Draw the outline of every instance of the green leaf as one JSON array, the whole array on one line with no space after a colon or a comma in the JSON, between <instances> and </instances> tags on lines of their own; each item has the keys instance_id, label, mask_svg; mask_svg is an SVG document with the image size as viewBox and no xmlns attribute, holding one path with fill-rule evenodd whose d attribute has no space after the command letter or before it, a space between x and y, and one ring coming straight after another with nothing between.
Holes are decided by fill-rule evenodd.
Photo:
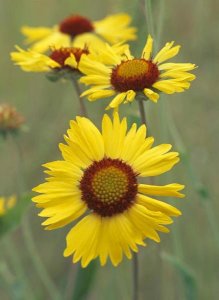
<instances>
[{"instance_id":1,"label":"green leaf","mask_svg":"<svg viewBox=\"0 0 219 300\"><path fill-rule=\"evenodd\" d=\"M7 212L4 216L0 217L0 238L4 235L10 231L15 229L21 223L22 217L24 214L27 208L31 202L31 198L30 195L26 195L22 197L21 197L17 200L17 204Z\"/></svg>"},{"instance_id":2,"label":"green leaf","mask_svg":"<svg viewBox=\"0 0 219 300\"><path fill-rule=\"evenodd\" d=\"M196 300L197 298L197 282L195 275L191 269L176 257L172 255L166 253L162 253L162 258L169 262L170 263L176 268L180 275L183 281L185 289L185 298L188 300Z\"/></svg>"},{"instance_id":3,"label":"green leaf","mask_svg":"<svg viewBox=\"0 0 219 300\"><path fill-rule=\"evenodd\" d=\"M96 275L98 267L97 261L93 261L85 268L84 269L80 267L77 272L75 281L74 286L74 290L72 300L84 300L88 294Z\"/></svg>"}]
</instances>

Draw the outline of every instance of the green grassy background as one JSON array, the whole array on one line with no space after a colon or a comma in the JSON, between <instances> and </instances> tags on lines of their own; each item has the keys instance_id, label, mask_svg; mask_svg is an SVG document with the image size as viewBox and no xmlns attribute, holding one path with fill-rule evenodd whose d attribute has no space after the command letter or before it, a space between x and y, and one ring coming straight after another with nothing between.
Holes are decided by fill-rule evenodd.
<instances>
[{"instance_id":1,"label":"green grassy background","mask_svg":"<svg viewBox=\"0 0 219 300\"><path fill-rule=\"evenodd\" d=\"M183 211L183 215L171 227L171 234L161 235L162 241L160 245L149 241L147 249L142 248L139 253L140 267L140 299L167 300L218 299L219 289L218 283L219 269L219 260L218 255L219 243L216 239L218 228L216 224L211 224L213 212L215 220L219 218L218 189L218 171L219 167L218 152L219 107L218 103L219 87L218 81L219 45L218 41L219 25L219 5L217 0L176 1L168 0L162 5L162 0L153 0L153 8L155 29L162 23L160 39L161 45L168 41L174 40L182 46L178 61L196 63L199 67L196 71L197 79L186 93L162 96L158 104L146 103L148 125L157 142L172 142L177 150L179 145L176 138L171 135L169 128L173 129L172 117L187 150L192 167L187 163L188 155L184 153L182 163L169 175L156 179L156 183L167 182L181 182L186 184L186 199L170 201ZM19 159L15 145L12 139L1 145L0 160L0 195L8 195L12 193L18 193L21 188L18 183L21 176L25 179L25 190L29 190L43 180L41 164L60 158L57 145L61 141L71 119L80 112L76 96L69 82L50 83L43 74L24 73L10 62L9 54L15 44L22 45L22 37L19 31L22 25L39 26L51 26L70 14L76 12L97 20L110 13L127 12L132 15L134 24L139 27L139 41L132 45L134 53L140 53L148 31L145 18L144 1L118 0L99 1L41 0L0 0L0 102L10 102L25 116L29 130L21 134L18 142L23 153L23 165L24 177L19 169ZM36 209L31 205L26 214L29 219L37 251L56 286L65 299L72 299L71 291L78 266L72 266L70 259L63 258L62 253L65 246L65 235L70 227L50 232L42 230ZM125 300L131 299L132 288L131 283L131 262L125 259L119 268L114 268L109 264L104 268L99 268L92 284L88 299ZM37 275L25 246L23 233L20 226L10 234L14 243L13 254L20 259L25 271L24 279L28 281L35 299L50 299L41 279ZM20 286L7 284L0 276L0 300L24 299L20 292ZM99 124L107 101L91 104L86 102L92 120ZM19 278L17 269L13 269L9 253L5 253L0 246L0 262L7 260L13 278ZM134 103L131 107L122 106L121 113L130 115L138 110ZM205 197L206 187L210 192L210 197ZM199 181L203 184L204 190L197 187ZM161 8L165 11L160 19Z\"/></svg>"}]
</instances>

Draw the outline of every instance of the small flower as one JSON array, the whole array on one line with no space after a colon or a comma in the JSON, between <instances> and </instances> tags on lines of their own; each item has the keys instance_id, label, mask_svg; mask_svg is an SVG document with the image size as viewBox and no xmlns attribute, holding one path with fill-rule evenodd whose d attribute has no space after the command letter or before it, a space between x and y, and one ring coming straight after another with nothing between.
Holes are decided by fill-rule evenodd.
<instances>
[{"instance_id":1,"label":"small flower","mask_svg":"<svg viewBox=\"0 0 219 300\"><path fill-rule=\"evenodd\" d=\"M20 129L21 126L24 122L25 121L22 115L16 111L16 108L8 104L0 104L0 134L6 135L8 132L15 132Z\"/></svg>"},{"instance_id":2,"label":"small flower","mask_svg":"<svg viewBox=\"0 0 219 300\"><path fill-rule=\"evenodd\" d=\"M26 26L22 28L22 32L27 38L26 43L32 45L31 49L38 52L44 52L48 50L50 46L63 47L69 47L73 46L78 47L84 47L84 45L96 44L100 45L103 39L112 44L122 41L133 40L136 38L135 33L136 29L132 27L128 27L131 21L130 15L120 14L110 15L99 21L94 22L80 15L72 15L60 22L61 23L51 28L47 27L37 27L35 28Z\"/></svg>"},{"instance_id":3,"label":"small flower","mask_svg":"<svg viewBox=\"0 0 219 300\"><path fill-rule=\"evenodd\" d=\"M15 48L19 51L11 53L11 57L12 61L14 61L16 65L20 66L22 70L29 72L44 72L57 71L65 69L73 71L78 71L80 60L82 55L87 55L89 52L86 47L82 49L80 48L72 47L52 48L49 55L44 54L31 50L26 51L18 47ZM66 63L69 58L71 62L71 67Z\"/></svg>"},{"instance_id":4,"label":"small flower","mask_svg":"<svg viewBox=\"0 0 219 300\"><path fill-rule=\"evenodd\" d=\"M17 201L17 199L15 195L12 195L12 196L5 198L7 197L0 197L0 217L6 214L8 210L9 210L15 206Z\"/></svg>"},{"instance_id":5,"label":"small flower","mask_svg":"<svg viewBox=\"0 0 219 300\"><path fill-rule=\"evenodd\" d=\"M172 94L176 92L182 92L190 87L190 81L195 80L195 76L187 71L195 70L195 65L190 63L163 63L178 54L180 46L173 46L174 42L167 43L158 53L155 57L152 56L153 40L149 34L147 41L140 58L136 58L131 55L129 51L125 51L123 55L116 53L113 48L109 46L104 49L100 49L99 53L100 60L94 61L94 59L88 56L82 59L80 66L81 72L87 75L80 79L81 82L92 87L84 92L81 96L88 96L88 100L93 101L106 97L114 96L113 100L109 104L108 108L117 108L122 102L126 103L131 102L139 95L156 103L159 98L159 92L163 92L167 94Z\"/></svg>"},{"instance_id":6,"label":"small flower","mask_svg":"<svg viewBox=\"0 0 219 300\"><path fill-rule=\"evenodd\" d=\"M82 267L86 267L93 259L99 257L101 265L105 265L108 256L115 267L122 261L124 253L130 260L133 252L138 252L138 245L146 246L144 240L148 238L160 243L160 238L157 232L169 232L165 225L172 223L171 217L181 215L180 211L167 203L154 199L149 196L165 196L184 197L179 191L185 186L175 183L161 186L139 183L139 179L151 176L157 176L170 170L179 160L177 152L169 152L172 146L166 143L152 148L153 137L146 137L146 126L142 125L138 130L135 123L128 131L126 118L120 120L116 112L112 121L107 115L103 116L101 133L89 119L80 117L70 123L71 128L67 131L68 135L65 139L68 145L59 144L64 160L51 162L43 165L48 169L44 172L50 175L46 182L32 189L41 194L34 197L32 201L37 202L36 206L43 209L38 215L47 218L42 224L47 230L51 230L62 227L77 220L77 222L67 235L67 245L63 256L69 256L73 254L73 262L75 263L81 260Z\"/></svg>"}]
</instances>

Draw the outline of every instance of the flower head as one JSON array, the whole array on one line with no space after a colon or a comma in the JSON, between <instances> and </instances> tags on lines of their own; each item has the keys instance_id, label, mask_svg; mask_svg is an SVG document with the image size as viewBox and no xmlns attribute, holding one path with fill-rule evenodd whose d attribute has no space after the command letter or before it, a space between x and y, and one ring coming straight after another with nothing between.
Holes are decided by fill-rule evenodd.
<instances>
[{"instance_id":1,"label":"flower head","mask_svg":"<svg viewBox=\"0 0 219 300\"><path fill-rule=\"evenodd\" d=\"M26 51L16 46L17 51L11 53L11 58L15 63L15 64L20 66L22 70L29 72L47 72L63 70L64 69L70 71L78 71L79 64L81 59L82 55L87 55L89 52L88 48L64 47L58 48L52 47L49 55L44 54L31 50ZM71 67L67 62L70 58Z\"/></svg>"},{"instance_id":2,"label":"flower head","mask_svg":"<svg viewBox=\"0 0 219 300\"><path fill-rule=\"evenodd\" d=\"M22 32L27 38L26 43L31 45L31 49L38 52L45 52L52 46L59 47L84 47L85 45L97 47L103 43L103 39L112 44L122 41L133 40L135 39L135 28L129 26L131 19L128 14L123 14L110 15L99 21L94 22L80 15L72 15L61 21L60 24L51 28L45 27L38 27L34 28L26 26L22 28Z\"/></svg>"},{"instance_id":3,"label":"flower head","mask_svg":"<svg viewBox=\"0 0 219 300\"><path fill-rule=\"evenodd\" d=\"M131 102L135 99L136 95L140 95L147 99L157 102L159 98L159 93L163 92L167 94L172 94L176 92L182 92L190 87L190 81L195 80L195 75L188 72L194 69L196 65L189 63L162 63L177 55L181 46L174 46L174 42L167 43L158 53L156 56L152 56L153 40L149 34L147 41L140 58L133 57L127 49L122 55L115 52L111 45L100 49L98 60L94 61L93 57L88 56L82 59L80 66L80 71L86 75L80 79L81 82L92 87L84 92L81 96L88 96L88 100L93 101L106 97L114 96L108 107L109 108L117 108L122 102L126 103Z\"/></svg>"},{"instance_id":4,"label":"flower head","mask_svg":"<svg viewBox=\"0 0 219 300\"><path fill-rule=\"evenodd\" d=\"M14 132L18 130L24 122L25 121L23 117L20 113L17 112L16 108L8 104L0 104L0 134L6 134L9 132Z\"/></svg>"},{"instance_id":5,"label":"flower head","mask_svg":"<svg viewBox=\"0 0 219 300\"><path fill-rule=\"evenodd\" d=\"M77 224L71 229L67 236L67 245L63 256L69 256L73 254L73 262L81 261L82 266L86 267L93 259L99 257L101 265L105 265L108 256L115 266L121 262L124 254L130 259L133 251L137 253L139 245L145 246L146 237L159 243L160 238L157 232L169 232L165 225L172 223L171 217L181 215L180 211L165 202L154 199L149 196L167 196L184 197L179 191L185 187L175 183L161 186L139 183L139 179L159 175L168 171L179 161L178 152L169 152L172 146L166 143L152 148L154 139L146 136L146 125L137 128L136 123L127 131L127 119L120 120L116 112L112 121L106 114L102 122L102 133L88 118L77 117L76 121L70 121L71 127L65 137L67 144L59 144L64 160L51 162L43 165L48 169L44 172L50 175L46 182L32 189L40 194L32 199L41 210L39 216L47 218L42 224L49 230L59 228L77 220Z\"/></svg>"},{"instance_id":6,"label":"flower head","mask_svg":"<svg viewBox=\"0 0 219 300\"><path fill-rule=\"evenodd\" d=\"M17 201L17 200L16 196L12 195L12 196L5 198L7 197L0 197L0 217L6 214L8 210L9 210L14 207Z\"/></svg>"}]
</instances>

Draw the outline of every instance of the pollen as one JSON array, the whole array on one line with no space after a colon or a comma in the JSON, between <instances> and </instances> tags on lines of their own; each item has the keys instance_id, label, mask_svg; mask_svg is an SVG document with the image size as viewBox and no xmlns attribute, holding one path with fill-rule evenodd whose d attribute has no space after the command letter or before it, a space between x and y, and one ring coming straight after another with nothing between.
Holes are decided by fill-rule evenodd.
<instances>
[{"instance_id":1,"label":"pollen","mask_svg":"<svg viewBox=\"0 0 219 300\"><path fill-rule=\"evenodd\" d=\"M80 183L80 188L82 192L82 198L87 204L89 208L98 214L104 217L109 216L120 213L127 209L134 203L137 192L137 176L129 165L122 161L117 159L104 158L104 159L98 162L94 162L86 171L85 169L84 175Z\"/></svg>"},{"instance_id":2,"label":"pollen","mask_svg":"<svg viewBox=\"0 0 219 300\"><path fill-rule=\"evenodd\" d=\"M125 92L129 90L141 91L145 88L148 88L152 86L152 84L156 82L159 76L159 71L157 65L151 61L148 61L144 59L134 59L125 61L118 65L112 70L111 79L111 83L115 90L119 92Z\"/></svg>"},{"instance_id":3,"label":"pollen","mask_svg":"<svg viewBox=\"0 0 219 300\"><path fill-rule=\"evenodd\" d=\"M73 15L65 19L60 23L59 28L60 32L70 35L72 39L76 36L84 33L91 32L95 29L94 28L92 22L88 19L79 15Z\"/></svg>"},{"instance_id":4,"label":"pollen","mask_svg":"<svg viewBox=\"0 0 219 300\"><path fill-rule=\"evenodd\" d=\"M61 67L66 67L65 64L65 60L72 55L74 55L74 56L78 64L83 53L84 54L89 54L89 52L87 48L85 47L84 49L73 47L63 47L59 49L52 49L52 53L50 54L50 58L52 59L61 65Z\"/></svg>"}]
</instances>

